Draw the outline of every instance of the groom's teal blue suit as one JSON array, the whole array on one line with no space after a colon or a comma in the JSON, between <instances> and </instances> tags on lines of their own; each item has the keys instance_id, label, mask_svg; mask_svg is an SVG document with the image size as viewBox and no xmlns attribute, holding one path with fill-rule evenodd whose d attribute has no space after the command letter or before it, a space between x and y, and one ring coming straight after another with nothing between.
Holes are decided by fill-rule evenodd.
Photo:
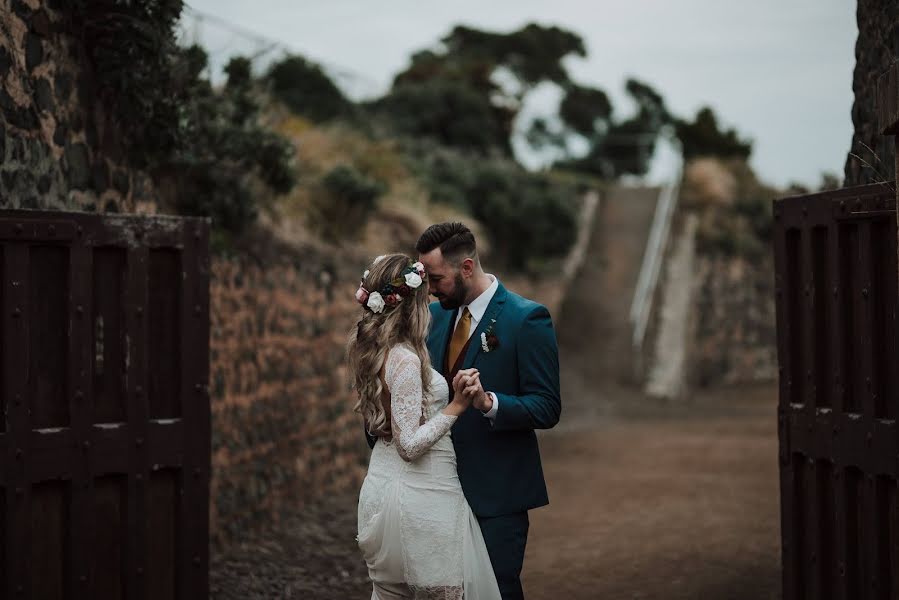
<instances>
[{"instance_id":1,"label":"groom's teal blue suit","mask_svg":"<svg viewBox=\"0 0 899 600\"><path fill-rule=\"evenodd\" d=\"M545 307L509 291L500 283L470 340L463 360L455 365L462 369L477 367L484 390L496 394L499 408L492 422L472 406L452 427L452 439L456 452L459 478L467 500L479 521L504 599L522 597L519 579L528 527L527 510L546 505L548 500L535 430L551 428L559 421L561 410L558 349L550 315ZM449 379L454 374L447 365L446 355L458 311L443 309L437 301L430 305L432 321L428 345L433 367ZM487 352L483 347L481 334L489 331L499 343Z\"/></svg>"}]
</instances>

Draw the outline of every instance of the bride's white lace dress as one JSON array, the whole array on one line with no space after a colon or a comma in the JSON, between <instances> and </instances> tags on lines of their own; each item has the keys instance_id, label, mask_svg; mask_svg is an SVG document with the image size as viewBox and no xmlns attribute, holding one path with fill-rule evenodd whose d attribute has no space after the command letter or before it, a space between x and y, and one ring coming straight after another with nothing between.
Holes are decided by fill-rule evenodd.
<instances>
[{"instance_id":1,"label":"bride's white lace dress","mask_svg":"<svg viewBox=\"0 0 899 600\"><path fill-rule=\"evenodd\" d=\"M501 600L500 594L479 526L463 494L457 474L455 452L448 433L456 418L440 413L450 399L447 381L432 368L429 393L422 394L420 359L408 346L398 345L389 350L384 376L390 393L393 422L392 441L379 439L372 452L368 470L360 492L358 508L358 541L374 585L372 600L384 600L398 586L417 599ZM420 425L422 414L427 422Z\"/></svg>"}]
</instances>

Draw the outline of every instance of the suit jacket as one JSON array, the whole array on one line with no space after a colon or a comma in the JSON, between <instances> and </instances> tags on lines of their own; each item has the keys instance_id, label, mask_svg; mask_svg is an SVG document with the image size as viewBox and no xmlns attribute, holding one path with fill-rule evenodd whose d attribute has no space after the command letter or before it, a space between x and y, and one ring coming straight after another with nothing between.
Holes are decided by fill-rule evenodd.
<instances>
[{"instance_id":1,"label":"suit jacket","mask_svg":"<svg viewBox=\"0 0 899 600\"><path fill-rule=\"evenodd\" d=\"M452 429L452 439L456 452L459 478L468 503L479 518L520 512L548 504L548 499L535 430L552 428L558 421L561 411L558 347L550 315L546 307L508 291L501 283L472 336L461 369L477 367L484 390L495 393L500 404L493 423L473 406L458 418ZM445 375L445 358L458 310L445 310L435 301L430 306L432 321L428 344L433 368ZM481 334L489 331L498 339L498 345L486 353L482 347Z\"/></svg>"}]
</instances>

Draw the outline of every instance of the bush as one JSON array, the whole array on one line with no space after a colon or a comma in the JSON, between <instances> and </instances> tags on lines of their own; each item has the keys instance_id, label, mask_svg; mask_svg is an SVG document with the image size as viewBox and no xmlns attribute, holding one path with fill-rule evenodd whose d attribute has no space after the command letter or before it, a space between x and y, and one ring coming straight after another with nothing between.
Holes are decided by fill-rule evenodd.
<instances>
[{"instance_id":1,"label":"bush","mask_svg":"<svg viewBox=\"0 0 899 600\"><path fill-rule=\"evenodd\" d=\"M573 244L577 231L575 193L573 189L560 189L544 177L489 166L476 174L474 183L468 193L468 202L472 215L483 223L489 232L492 247L499 259L514 270L540 271L551 259L563 256Z\"/></svg>"},{"instance_id":2,"label":"bush","mask_svg":"<svg viewBox=\"0 0 899 600\"><path fill-rule=\"evenodd\" d=\"M573 184L561 183L545 175L529 173L513 162L501 159L479 160L443 149L426 148L419 145L409 151L409 155L418 157L413 167L429 187L432 200L450 205L469 213L484 225L494 254L491 258L516 271L538 271L551 261L564 255L574 242L577 228L577 203L578 191Z\"/></svg>"},{"instance_id":3,"label":"bush","mask_svg":"<svg viewBox=\"0 0 899 600\"><path fill-rule=\"evenodd\" d=\"M282 102L294 113L306 116L315 121L325 121L351 113L351 104L319 65L311 62L300 56L291 56L271 66L267 76L273 96Z\"/></svg>"},{"instance_id":4,"label":"bush","mask_svg":"<svg viewBox=\"0 0 899 600\"><path fill-rule=\"evenodd\" d=\"M339 165L324 176L310 201L309 223L323 238L333 242L358 235L377 207L377 200L385 190L382 184L361 174L350 166Z\"/></svg>"},{"instance_id":5,"label":"bush","mask_svg":"<svg viewBox=\"0 0 899 600\"><path fill-rule=\"evenodd\" d=\"M245 59L234 58L226 68L230 78L222 93L214 93L208 85L199 87L185 107L186 116L183 141L179 150L171 155L163 165L168 176L174 175L176 194L173 200L174 208L181 214L211 216L215 229L228 233L220 239L228 239L243 232L256 218L259 204L265 194L283 194L291 190L295 182L292 160L294 152L292 144L284 138L263 127L259 122L258 114L260 109Z\"/></svg>"},{"instance_id":6,"label":"bush","mask_svg":"<svg viewBox=\"0 0 899 600\"><path fill-rule=\"evenodd\" d=\"M500 109L492 106L488 99L463 82L439 79L423 82L417 85L405 84L397 87L386 96L370 105L376 114L386 117L394 130L401 135L429 138L441 144L485 154L495 147L509 153L509 129L511 123Z\"/></svg>"},{"instance_id":7,"label":"bush","mask_svg":"<svg viewBox=\"0 0 899 600\"><path fill-rule=\"evenodd\" d=\"M240 233L254 220L260 195L289 192L294 182L292 145L260 124L260 108L248 59L234 58L227 67L228 85L219 93L202 74L207 66L207 55L201 47L178 47L175 33L183 6L182 0L75 0L64 7L66 32L84 43L85 57L92 69L85 91L96 94L114 125L119 146L108 151L118 151L129 166L146 171L159 185L155 187L163 210L172 209L181 214L212 216L215 239L227 239Z\"/></svg>"}]
</instances>

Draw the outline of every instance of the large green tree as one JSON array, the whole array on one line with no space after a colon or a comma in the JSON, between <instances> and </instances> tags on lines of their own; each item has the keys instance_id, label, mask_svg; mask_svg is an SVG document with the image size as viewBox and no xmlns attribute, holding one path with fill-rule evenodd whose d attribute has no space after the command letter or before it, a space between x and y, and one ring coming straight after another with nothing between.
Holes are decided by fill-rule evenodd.
<instances>
[{"instance_id":1,"label":"large green tree","mask_svg":"<svg viewBox=\"0 0 899 600\"><path fill-rule=\"evenodd\" d=\"M654 152L657 139L663 127L671 122L671 117L660 94L646 83L630 78L626 84L626 90L637 108L633 115L621 121L615 121L612 117L613 108L605 93L598 89L570 86L560 105L560 116L568 132L576 133L584 137L589 145L586 155L576 158L569 157L556 165L562 168L588 173L605 178L614 178L624 174L642 175L647 172Z\"/></svg>"},{"instance_id":2,"label":"large green tree","mask_svg":"<svg viewBox=\"0 0 899 600\"><path fill-rule=\"evenodd\" d=\"M370 106L386 118L403 134L428 137L446 145L486 154L494 151L511 157L511 139L513 123L528 92L543 81L567 86L571 79L561 60L569 55L586 56L583 40L578 35L560 28L530 24L513 33L495 33L457 25L443 40L441 50L427 50L415 54L408 68L396 76L389 93ZM496 75L505 73L505 83L501 83Z\"/></svg>"}]
</instances>

